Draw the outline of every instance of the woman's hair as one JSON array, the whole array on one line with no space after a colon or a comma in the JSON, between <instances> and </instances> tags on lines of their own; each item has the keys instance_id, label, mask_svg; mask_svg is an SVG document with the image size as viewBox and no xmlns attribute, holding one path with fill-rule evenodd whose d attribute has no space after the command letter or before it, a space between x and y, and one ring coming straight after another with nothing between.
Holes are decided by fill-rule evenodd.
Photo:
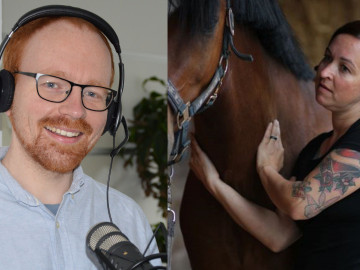
<instances>
[{"instance_id":1,"label":"woman's hair","mask_svg":"<svg viewBox=\"0 0 360 270\"><path fill-rule=\"evenodd\" d=\"M333 40L334 38L340 34L348 34L356 38L360 39L360 20L355 20L357 21L354 21L347 23L336 30L332 36L329 42L329 45Z\"/></svg>"},{"instance_id":2,"label":"woman's hair","mask_svg":"<svg viewBox=\"0 0 360 270\"><path fill-rule=\"evenodd\" d=\"M30 22L19 28L12 36L4 51L3 60L3 67L7 70L13 73L13 72L18 71L24 48L31 37L35 33L44 27L52 23L60 20L64 20L69 22L73 24L74 26L87 29L96 33L100 36L105 43L109 51L111 58L112 71L110 85L112 85L114 77L114 65L113 56L111 48L107 39L102 32L91 23L87 21L80 18L72 17L43 17Z\"/></svg>"}]
</instances>

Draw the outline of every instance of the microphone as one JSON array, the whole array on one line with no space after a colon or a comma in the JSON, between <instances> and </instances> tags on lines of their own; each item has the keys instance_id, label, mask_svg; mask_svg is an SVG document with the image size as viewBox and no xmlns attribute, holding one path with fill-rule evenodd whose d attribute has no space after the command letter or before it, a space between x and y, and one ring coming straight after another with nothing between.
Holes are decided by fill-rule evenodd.
<instances>
[{"instance_id":1,"label":"microphone","mask_svg":"<svg viewBox=\"0 0 360 270\"><path fill-rule=\"evenodd\" d=\"M148 261L152 259L152 255L148 256L149 258L143 256L135 245L131 243L128 239L119 229L116 225L110 222L102 222L91 228L86 238L87 247L93 252L94 252L101 266L106 270L117 270L121 269L142 270L147 270L154 269L152 265Z\"/></svg>"},{"instance_id":2,"label":"microphone","mask_svg":"<svg viewBox=\"0 0 360 270\"><path fill-rule=\"evenodd\" d=\"M113 136L113 149L110 154L111 159L109 169L106 193L107 208L110 222L102 222L92 227L88 233L86 238L87 252L91 260L95 259L93 255L97 258L98 262L103 268L105 270L146 270L167 269L163 266L156 266L154 267L148 262L154 259L166 258L167 254L165 253L159 253L146 256L140 253L139 249L132 243L129 240L112 221L109 202L109 195L111 172L114 157L118 154L123 145L128 141L129 134L125 118L122 115L121 120L125 133L125 137L118 147L115 147L116 130ZM156 233L159 229L163 229L163 234L166 235L164 226L161 222L156 231L147 246L144 253L145 254L151 242L154 238ZM93 263L97 264L94 260Z\"/></svg>"},{"instance_id":3,"label":"microphone","mask_svg":"<svg viewBox=\"0 0 360 270\"><path fill-rule=\"evenodd\" d=\"M113 137L113 149L110 154L111 159L112 158L116 156L120 151L121 149L127 142L129 138L129 131L128 129L126 120L124 116L122 116L120 121L123 125L123 128L125 133L125 137L119 145L115 148L115 143L116 131Z\"/></svg>"}]
</instances>

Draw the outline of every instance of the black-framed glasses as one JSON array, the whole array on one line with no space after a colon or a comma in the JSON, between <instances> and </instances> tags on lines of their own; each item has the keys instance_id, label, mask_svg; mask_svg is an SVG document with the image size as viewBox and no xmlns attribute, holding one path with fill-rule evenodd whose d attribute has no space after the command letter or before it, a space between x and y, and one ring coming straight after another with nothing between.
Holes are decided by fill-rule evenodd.
<instances>
[{"instance_id":1,"label":"black-framed glasses","mask_svg":"<svg viewBox=\"0 0 360 270\"><path fill-rule=\"evenodd\" d=\"M71 93L74 86L79 86L81 89L81 93L82 103L85 108L92 111L104 111L109 108L115 97L118 91L109 88L98 86L77 84L65 79L55 76L45 74L16 71L15 73L35 78L36 82L36 87L39 97L47 101L56 103L60 103L65 101Z\"/></svg>"}]
</instances>

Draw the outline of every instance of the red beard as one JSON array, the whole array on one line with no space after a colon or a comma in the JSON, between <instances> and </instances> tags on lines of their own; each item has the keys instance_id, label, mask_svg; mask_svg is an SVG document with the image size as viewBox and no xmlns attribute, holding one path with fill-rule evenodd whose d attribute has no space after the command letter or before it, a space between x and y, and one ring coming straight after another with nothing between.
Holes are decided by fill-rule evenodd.
<instances>
[{"instance_id":1,"label":"red beard","mask_svg":"<svg viewBox=\"0 0 360 270\"><path fill-rule=\"evenodd\" d=\"M26 141L26 138L22 136L20 129L16 126L16 122L12 117L12 113L10 117L14 130L19 140L29 155L44 168L50 171L61 173L66 173L74 170L81 162L90 151L94 145L89 146L88 137L93 131L92 127L83 119L73 120L63 117L53 117L55 118L45 117L39 121L39 130L43 130L45 126L56 127L67 127L65 128L76 130L81 132L80 136L84 137L77 143L73 144L62 144L51 140L44 135L41 131L34 141Z\"/></svg>"}]
</instances>

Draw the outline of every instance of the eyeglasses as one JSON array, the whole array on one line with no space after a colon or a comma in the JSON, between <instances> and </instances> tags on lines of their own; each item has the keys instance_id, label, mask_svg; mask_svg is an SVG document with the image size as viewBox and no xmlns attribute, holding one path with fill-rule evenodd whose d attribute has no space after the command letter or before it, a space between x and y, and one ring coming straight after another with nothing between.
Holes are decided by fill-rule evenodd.
<instances>
[{"instance_id":1,"label":"eyeglasses","mask_svg":"<svg viewBox=\"0 0 360 270\"><path fill-rule=\"evenodd\" d=\"M64 102L68 97L71 93L73 86L79 86L81 89L81 93L82 103L85 108L92 111L104 111L109 108L115 97L117 93L115 90L108 88L98 86L77 84L62 78L55 76L38 73L23 72L17 71L16 73L35 78L36 82L36 86L39 97L50 102L59 103Z\"/></svg>"}]
</instances>

